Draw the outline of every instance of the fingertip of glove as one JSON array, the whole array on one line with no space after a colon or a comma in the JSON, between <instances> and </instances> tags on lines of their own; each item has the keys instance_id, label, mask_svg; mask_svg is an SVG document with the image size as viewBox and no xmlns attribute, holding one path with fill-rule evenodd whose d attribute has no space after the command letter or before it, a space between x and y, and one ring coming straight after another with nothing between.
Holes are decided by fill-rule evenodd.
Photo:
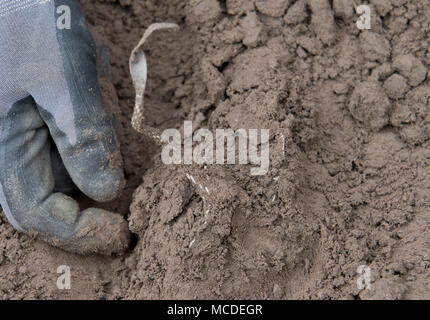
<instances>
[{"instance_id":1,"label":"fingertip of glove","mask_svg":"<svg viewBox=\"0 0 430 320\"><path fill-rule=\"evenodd\" d=\"M98 202L109 202L119 197L124 189L125 185L125 178L122 169L117 169L115 170L105 170L100 174L90 181L89 185L81 187L81 190L89 197Z\"/></svg>"}]
</instances>

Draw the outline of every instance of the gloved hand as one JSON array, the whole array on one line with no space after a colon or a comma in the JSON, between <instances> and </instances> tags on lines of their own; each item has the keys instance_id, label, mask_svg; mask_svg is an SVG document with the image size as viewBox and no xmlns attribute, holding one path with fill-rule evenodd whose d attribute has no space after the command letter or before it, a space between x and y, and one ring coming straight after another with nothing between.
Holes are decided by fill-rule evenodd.
<instances>
[{"instance_id":1,"label":"gloved hand","mask_svg":"<svg viewBox=\"0 0 430 320\"><path fill-rule=\"evenodd\" d=\"M125 220L119 215L99 209L91 208L80 212L78 203L70 197L55 191L61 189L60 181L67 182L69 174L75 185L85 194L96 201L105 202L114 199L124 187L124 177L118 139L115 132L113 119L104 108L97 79L96 62L96 48L78 4L76 0L2 0L0 4L0 197L1 205L10 223L20 231L34 230L46 241L65 250L83 254L92 253L112 254L124 251L129 242L129 231ZM71 29L57 29L56 9L61 5L67 5L71 11Z\"/></svg>"}]
</instances>

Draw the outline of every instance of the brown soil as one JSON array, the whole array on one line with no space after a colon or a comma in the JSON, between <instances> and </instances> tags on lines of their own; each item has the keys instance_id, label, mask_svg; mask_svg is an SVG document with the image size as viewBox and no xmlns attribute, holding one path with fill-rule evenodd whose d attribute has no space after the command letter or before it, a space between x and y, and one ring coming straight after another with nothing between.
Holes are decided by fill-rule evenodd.
<instances>
[{"instance_id":1,"label":"brown soil","mask_svg":"<svg viewBox=\"0 0 430 320\"><path fill-rule=\"evenodd\" d=\"M401 299L430 298L430 200L428 189L430 185L430 80L427 75L430 64L430 4L425 0L369 0L372 11L372 30L361 32L355 25L356 17L350 0L104 0L81 0L82 6L94 31L103 37L111 51L114 85L118 93L124 157L128 182L125 193L118 201L102 206L125 215L136 238L132 249L121 258L85 257L69 254L13 230L4 217L0 218L0 298L41 298L136 299L181 298L368 299L376 298ZM182 27L178 33L158 32L145 45L149 69L148 86L145 98L147 124L157 128L180 128L184 120L193 120L193 128L262 128L271 130L269 173L263 176L250 176L248 165L166 166L160 162L160 148L151 139L139 136L129 125L135 95L128 71L128 56L144 31L152 22L176 22ZM61 265L71 266L72 290L57 290L57 269ZM365 264L371 269L372 290L357 289L357 267Z\"/></svg>"}]
</instances>

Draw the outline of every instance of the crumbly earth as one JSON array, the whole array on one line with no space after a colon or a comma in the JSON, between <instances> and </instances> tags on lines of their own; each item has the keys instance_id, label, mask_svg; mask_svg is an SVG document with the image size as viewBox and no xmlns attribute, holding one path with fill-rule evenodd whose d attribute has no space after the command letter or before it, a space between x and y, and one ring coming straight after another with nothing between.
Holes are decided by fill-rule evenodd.
<instances>
[{"instance_id":1,"label":"crumbly earth","mask_svg":"<svg viewBox=\"0 0 430 320\"><path fill-rule=\"evenodd\" d=\"M368 0L372 16L371 30L358 30L352 0L81 0L82 5L92 29L104 38L111 52L113 80L119 99L119 118L122 128L122 148L128 183L124 194L118 201L100 206L124 214L135 237L134 245L124 257L81 257L58 250L32 237L15 232L2 216L0 222L0 299L36 298L129 299L190 298L335 299L430 299L430 81L428 72L430 64L430 3L425 0ZM270 129L270 170L265 176L250 176L250 165L163 165L160 160L160 148L150 138L139 136L130 126L134 92L128 71L128 54L152 22L177 22L182 29L177 33L158 31L145 46L149 69L145 106L147 124L160 129L181 127L184 120L193 120L193 128ZM71 266L72 289L61 291L56 288L59 265ZM371 274L371 288L359 289L357 267L367 265ZM81 197L82 207L94 204Z\"/></svg>"}]
</instances>

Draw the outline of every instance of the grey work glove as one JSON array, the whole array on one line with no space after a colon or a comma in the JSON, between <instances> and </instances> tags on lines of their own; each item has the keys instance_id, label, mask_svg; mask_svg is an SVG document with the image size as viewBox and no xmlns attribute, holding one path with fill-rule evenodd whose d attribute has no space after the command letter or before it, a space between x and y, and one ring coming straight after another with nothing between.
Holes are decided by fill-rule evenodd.
<instances>
[{"instance_id":1,"label":"grey work glove","mask_svg":"<svg viewBox=\"0 0 430 320\"><path fill-rule=\"evenodd\" d=\"M101 209L90 208L80 212L78 202L58 191L63 187L55 185L56 181L67 181L69 174L75 185L85 194L96 201L105 202L114 199L121 191L124 185L124 178L118 140L114 128L114 121L104 108L97 79L96 62L96 48L78 3L74 0L2 0L0 4L0 197L1 205L10 223L20 231L34 230L46 241L65 250L83 254L94 253L110 254L124 251L128 245L129 233L126 222L121 216ZM58 29L56 9L62 5L68 5L71 13L71 29Z\"/></svg>"}]
</instances>

